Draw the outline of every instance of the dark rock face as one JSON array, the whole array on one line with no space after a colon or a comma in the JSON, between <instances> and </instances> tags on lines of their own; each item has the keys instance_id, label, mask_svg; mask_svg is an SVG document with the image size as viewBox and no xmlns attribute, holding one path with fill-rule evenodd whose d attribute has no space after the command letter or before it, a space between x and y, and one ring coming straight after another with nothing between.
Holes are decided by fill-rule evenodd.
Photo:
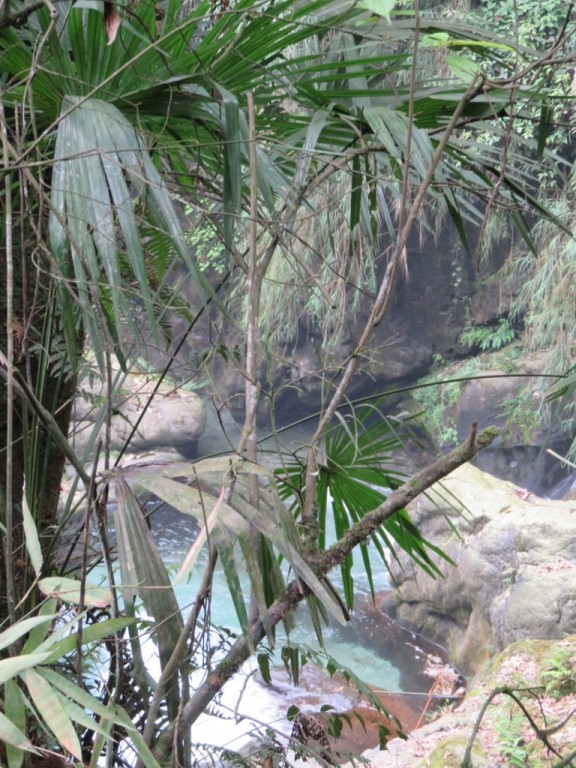
<instances>
[{"instance_id":1,"label":"dark rock face","mask_svg":"<svg viewBox=\"0 0 576 768\"><path fill-rule=\"evenodd\" d=\"M505 253L495 253L492 259L480 261L465 251L453 226L448 223L436 238L426 233L414 238L408 250L407 275L398 275L391 304L383 322L378 326L360 372L356 377L348 394L353 398L386 390L396 383L414 379L426 373L435 354L450 358L465 355L469 351L457 339L468 322L489 323L508 309L513 292L493 276L502 264ZM272 408L279 422L292 421L295 406L304 415L316 412L326 393L326 382L332 379L348 358L369 315L371 301L360 302L355 316L346 317L346 330L336 348L320 360L321 340L304 316L297 335L281 348L266 346L267 361L260 374L262 414L265 418ZM185 376L187 367L193 369L199 350L219 346L222 350L210 363L211 386L221 400L233 411L243 411L244 378L237 372L245 351L245 338L240 330L226 325L211 333L204 317L180 351L177 358L178 376ZM386 264L383 256L378 270L383 274Z\"/></svg>"}]
</instances>

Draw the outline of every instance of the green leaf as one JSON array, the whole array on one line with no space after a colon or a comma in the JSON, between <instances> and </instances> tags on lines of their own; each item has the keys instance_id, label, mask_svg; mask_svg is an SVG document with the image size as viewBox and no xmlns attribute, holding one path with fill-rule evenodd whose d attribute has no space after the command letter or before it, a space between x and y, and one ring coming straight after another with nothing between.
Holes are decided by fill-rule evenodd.
<instances>
[{"instance_id":1,"label":"green leaf","mask_svg":"<svg viewBox=\"0 0 576 768\"><path fill-rule=\"evenodd\" d=\"M266 653L259 653L257 656L257 660L262 677L265 683L269 684L271 683L270 666L270 656Z\"/></svg>"},{"instance_id":2,"label":"green leaf","mask_svg":"<svg viewBox=\"0 0 576 768\"><path fill-rule=\"evenodd\" d=\"M544 153L547 139L550 132L554 113L553 107L550 105L542 105L540 112L540 119L538 125L538 133L537 156L538 160L542 160Z\"/></svg>"},{"instance_id":3,"label":"green leaf","mask_svg":"<svg viewBox=\"0 0 576 768\"><path fill-rule=\"evenodd\" d=\"M45 639L50 630L51 624L46 624L39 622L37 626L32 629L22 649L22 654L28 654L34 652L39 644ZM56 616L57 602L54 598L43 601L39 610L39 617L49 617Z\"/></svg>"},{"instance_id":4,"label":"green leaf","mask_svg":"<svg viewBox=\"0 0 576 768\"><path fill-rule=\"evenodd\" d=\"M182 615L168 573L153 541L139 504L123 477L119 474L115 477L117 504L114 510L118 557L122 579L121 590L127 604L133 606L134 596L139 595L147 612L153 617L161 667L165 668L179 639L183 626ZM175 716L179 705L179 690L175 680L171 679L168 683L168 705L171 716Z\"/></svg>"},{"instance_id":5,"label":"green leaf","mask_svg":"<svg viewBox=\"0 0 576 768\"><path fill-rule=\"evenodd\" d=\"M107 619L82 627L82 645L88 646L94 643L98 643L104 639L111 636L136 623L136 619L128 617L118 617L120 618ZM54 632L36 648L38 652L50 651L49 664L66 655L75 651L78 641L78 632L71 632L72 622L63 628L65 637L59 639L62 632Z\"/></svg>"},{"instance_id":6,"label":"green leaf","mask_svg":"<svg viewBox=\"0 0 576 768\"><path fill-rule=\"evenodd\" d=\"M25 543L32 565L37 577L41 571L43 563L42 551L36 526L28 505L25 493L22 500L22 506L23 524L25 535Z\"/></svg>"},{"instance_id":7,"label":"green leaf","mask_svg":"<svg viewBox=\"0 0 576 768\"><path fill-rule=\"evenodd\" d=\"M63 602L79 605L81 596L81 581L67 577L59 577L47 577L42 579L38 582L38 586L41 592L49 597L55 597ZM84 598L84 606L104 608L112 603L112 596L111 591L107 588L86 584Z\"/></svg>"},{"instance_id":8,"label":"green leaf","mask_svg":"<svg viewBox=\"0 0 576 768\"><path fill-rule=\"evenodd\" d=\"M445 56L445 61L453 74L467 84L469 84L475 80L479 72L479 67L477 62L472 59L460 55L450 54Z\"/></svg>"},{"instance_id":9,"label":"green leaf","mask_svg":"<svg viewBox=\"0 0 576 768\"><path fill-rule=\"evenodd\" d=\"M58 690L77 703L86 710L93 713L102 719L117 722L114 709L104 704L89 693L76 685L75 683L63 676L48 667L42 667L39 672L50 684L53 688ZM134 730L135 726L132 724L129 730Z\"/></svg>"},{"instance_id":10,"label":"green leaf","mask_svg":"<svg viewBox=\"0 0 576 768\"><path fill-rule=\"evenodd\" d=\"M85 709L79 706L73 701L59 692L54 688L52 688L61 705L64 712L69 719L84 729L91 730L104 736L108 733L106 728L101 728L98 722L87 713ZM46 677L43 673L42 668L38 672L41 676Z\"/></svg>"},{"instance_id":11,"label":"green leaf","mask_svg":"<svg viewBox=\"0 0 576 768\"><path fill-rule=\"evenodd\" d=\"M0 685L29 669L45 662L49 658L50 654L46 653L37 653L17 656L0 660Z\"/></svg>"},{"instance_id":12,"label":"green leaf","mask_svg":"<svg viewBox=\"0 0 576 768\"><path fill-rule=\"evenodd\" d=\"M24 733L27 726L24 702L19 688L14 680L8 680L4 686L4 708L10 715L9 719L0 711L0 740L5 742L8 768L20 768L24 759L24 751L37 752Z\"/></svg>"},{"instance_id":13,"label":"green leaf","mask_svg":"<svg viewBox=\"0 0 576 768\"><path fill-rule=\"evenodd\" d=\"M447 32L436 32L438 33L427 34L423 36L421 44L424 47L444 47L449 43L450 37Z\"/></svg>"},{"instance_id":14,"label":"green leaf","mask_svg":"<svg viewBox=\"0 0 576 768\"><path fill-rule=\"evenodd\" d=\"M295 705L291 705L288 709L286 715L287 719L290 721L294 720L299 713L300 713L300 709Z\"/></svg>"},{"instance_id":15,"label":"green leaf","mask_svg":"<svg viewBox=\"0 0 576 768\"><path fill-rule=\"evenodd\" d=\"M57 614L48 614L50 615L38 616L20 620L14 625L0 634L0 651L8 647L21 637L27 634L36 627L50 624L52 620L56 618Z\"/></svg>"},{"instance_id":16,"label":"green leaf","mask_svg":"<svg viewBox=\"0 0 576 768\"><path fill-rule=\"evenodd\" d=\"M300 668L304 665L305 657L303 657L301 664L301 656L299 648L293 645L284 645L281 651L281 657L287 672L294 685L298 686L299 682ZM297 707L294 706L289 708L287 715L288 719L293 719L299 711Z\"/></svg>"},{"instance_id":17,"label":"green leaf","mask_svg":"<svg viewBox=\"0 0 576 768\"><path fill-rule=\"evenodd\" d=\"M390 23L390 15L396 4L397 0L359 0L358 7L368 10L377 15L384 17Z\"/></svg>"},{"instance_id":18,"label":"green leaf","mask_svg":"<svg viewBox=\"0 0 576 768\"><path fill-rule=\"evenodd\" d=\"M61 700L48 681L32 669L28 669L22 675L34 704L42 720L52 732L62 747L79 760L82 760L82 752L74 726L63 708Z\"/></svg>"},{"instance_id":19,"label":"green leaf","mask_svg":"<svg viewBox=\"0 0 576 768\"><path fill-rule=\"evenodd\" d=\"M10 767L21 765L23 756L23 750L37 754L40 754L24 734L21 729L16 726L13 721L0 711L0 740L4 742L10 747L8 753L11 757L8 758L14 762L9 762Z\"/></svg>"},{"instance_id":20,"label":"green leaf","mask_svg":"<svg viewBox=\"0 0 576 768\"><path fill-rule=\"evenodd\" d=\"M217 528L214 531L213 538L216 545L226 580L231 599L235 609L239 622L242 631L250 645L253 646L249 632L248 616L242 588L234 555L234 542L228 532L225 529Z\"/></svg>"}]
</instances>

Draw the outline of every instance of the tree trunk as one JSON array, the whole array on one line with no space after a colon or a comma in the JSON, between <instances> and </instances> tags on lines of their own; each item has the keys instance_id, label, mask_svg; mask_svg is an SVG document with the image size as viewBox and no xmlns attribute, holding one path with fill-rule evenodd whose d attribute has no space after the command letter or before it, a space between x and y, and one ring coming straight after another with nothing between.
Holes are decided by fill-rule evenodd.
<instances>
[{"instance_id":1,"label":"tree trunk","mask_svg":"<svg viewBox=\"0 0 576 768\"><path fill-rule=\"evenodd\" d=\"M53 541L57 523L59 498L65 458L18 384L21 380L41 405L51 414L64 435L68 433L76 381L74 376L61 365L62 358L53 354L57 347L64 348L58 320L52 323L52 331L47 339L46 319L54 314L51 304L50 266L46 261L39 266L36 260L23 256L14 260L13 322L8 330L6 291L0 295L0 311L5 332L0 351L6 356L9 332L13 335L15 388L12 403L8 402L7 371L4 365L0 382L0 523L10 526L10 535L4 535L0 558L0 622L25 615L34 606L37 596L33 589L24 603L19 603L29 590L35 576L26 548L23 520L24 489L26 500L40 538L44 559L43 574L51 573L56 548ZM0 274L7 275L7 254L4 248L0 250ZM10 441L8 426L10 417L12 421L12 437ZM6 499L11 495L11 510L6 509ZM23 255L28 246L19 250ZM11 494L7 494L9 482Z\"/></svg>"}]
</instances>

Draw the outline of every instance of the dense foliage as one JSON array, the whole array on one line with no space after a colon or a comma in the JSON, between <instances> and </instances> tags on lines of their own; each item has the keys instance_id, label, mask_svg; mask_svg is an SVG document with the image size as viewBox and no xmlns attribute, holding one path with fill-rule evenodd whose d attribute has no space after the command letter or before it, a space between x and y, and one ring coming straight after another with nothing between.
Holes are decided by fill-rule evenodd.
<instances>
[{"instance_id":1,"label":"dense foliage","mask_svg":"<svg viewBox=\"0 0 576 768\"><path fill-rule=\"evenodd\" d=\"M256 653L265 678L277 624L290 626L296 605L306 602L320 641L326 615L344 623L355 596L350 564L356 549L370 577L369 540L384 559L399 546L431 574L438 571L436 547L424 540L406 512L406 503L492 441L494 431L479 434L406 482L394 470L393 455L403 437L403 426L386 421L376 405L350 406L350 416L340 414L350 383L369 354L372 336L389 306L410 238L435 209L450 217L465 241L467 221L480 226L488 208L504 211L531 247L527 212L554 220L534 194L545 146L520 154L526 135L517 126L527 119L539 137L548 133L554 93L546 79L569 66L572 26L566 26L545 54L528 40L504 39L474 25L432 18L390 0L208 3L58 1L35 4L9 3L0 22L3 248L5 340L0 357L2 432L0 475L4 545L0 558L2 619L0 672L2 761L15 768L48 749L86 764L189 765L193 760L191 728L243 662ZM215 349L236 362L243 389L245 420L239 441L227 455L197 461L127 466L109 449L114 396L145 346L169 347L173 316L185 317L191 332L201 317L210 317ZM345 364L324 377L324 404L307 445L287 455L279 443L270 467L258 451L257 417L271 334L304 306L311 318L331 316L324 328L325 344L361 301L367 318ZM186 610L180 607L134 491L146 488L198 521L200 532L178 576L203 567L201 586ZM89 349L92 371L103 383L94 433L81 454L67 440L77 379L86 373ZM223 570L241 629L237 637L215 633L210 626L211 585L217 563ZM185 232L185 207L208 216L227 256L217 282L210 282L211 250L197 254L207 242ZM223 321L240 330L243 346L236 356L218 342ZM441 78L426 79L419 66L421 51L438 57L445 69ZM96 558L104 561L109 585L95 590L87 576ZM194 301L186 301L173 277L175 264L195 286ZM64 462L76 470L70 493L59 499ZM150 674L144 655L152 644L160 662L157 680ZM115 546L108 541L108 495L114 494ZM343 599L326 578L333 568L342 569ZM303 654L288 644L288 666L296 676ZM329 547L325 526L332 508L338 541ZM65 533L73 518L79 522L73 547L67 550ZM88 546L90 529L98 533L95 557ZM107 670L102 686L95 685L94 668ZM192 687L190 673L200 671L204 678Z\"/></svg>"}]
</instances>

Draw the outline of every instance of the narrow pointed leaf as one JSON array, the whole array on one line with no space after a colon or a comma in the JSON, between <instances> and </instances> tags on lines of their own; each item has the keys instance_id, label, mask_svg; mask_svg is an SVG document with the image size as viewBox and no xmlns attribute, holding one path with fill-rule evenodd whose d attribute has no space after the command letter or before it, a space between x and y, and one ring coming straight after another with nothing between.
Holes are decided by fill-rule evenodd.
<instances>
[{"instance_id":1,"label":"narrow pointed leaf","mask_svg":"<svg viewBox=\"0 0 576 768\"><path fill-rule=\"evenodd\" d=\"M50 597L54 597L66 603L80 604L81 592L81 586L80 581L66 577L47 577L40 580L38 584L40 591L44 594ZM98 607L103 608L109 606L112 602L112 595L109 589L93 585L85 585L84 604L90 607Z\"/></svg>"},{"instance_id":2,"label":"narrow pointed leaf","mask_svg":"<svg viewBox=\"0 0 576 768\"><path fill-rule=\"evenodd\" d=\"M52 688L48 681L31 668L22 674L32 700L40 716L62 746L65 749L77 759L82 761L82 752L74 726L64 710L60 698Z\"/></svg>"},{"instance_id":3,"label":"narrow pointed leaf","mask_svg":"<svg viewBox=\"0 0 576 768\"><path fill-rule=\"evenodd\" d=\"M37 577L41 571L43 563L42 551L37 529L33 518L31 514L25 494L23 496L22 505L23 525L24 527L26 548Z\"/></svg>"},{"instance_id":4,"label":"narrow pointed leaf","mask_svg":"<svg viewBox=\"0 0 576 768\"><path fill-rule=\"evenodd\" d=\"M83 627L82 632L82 643L87 646L98 643L104 639L113 635L136 623L135 618L125 617L120 617L97 622ZM50 652L48 663L53 662L66 655L74 652L77 647L78 637L78 632L70 632L70 625L68 625L68 631L62 639L58 639L55 633L51 634L45 641L38 646L37 652Z\"/></svg>"},{"instance_id":5,"label":"narrow pointed leaf","mask_svg":"<svg viewBox=\"0 0 576 768\"><path fill-rule=\"evenodd\" d=\"M30 632L35 628L44 625L49 626L52 620L56 618L57 614L51 614L43 616L38 616L20 620L16 624L0 633L0 651L8 647L13 644L16 640Z\"/></svg>"},{"instance_id":6,"label":"narrow pointed leaf","mask_svg":"<svg viewBox=\"0 0 576 768\"><path fill-rule=\"evenodd\" d=\"M23 757L22 750L35 753L40 754L34 747L22 731L4 713L0 711L0 740L4 742L12 748L9 753L13 762L9 764L10 768L18 765L19 758L19 754Z\"/></svg>"},{"instance_id":7,"label":"narrow pointed leaf","mask_svg":"<svg viewBox=\"0 0 576 768\"><path fill-rule=\"evenodd\" d=\"M28 654L34 652L39 644L45 639L52 625L39 622L37 626L31 629L30 633L22 649L22 654ZM52 598L44 601L39 610L39 617L51 617L56 615L57 601Z\"/></svg>"},{"instance_id":8,"label":"narrow pointed leaf","mask_svg":"<svg viewBox=\"0 0 576 768\"><path fill-rule=\"evenodd\" d=\"M26 670L46 662L50 655L47 653L37 653L17 656L0 660L0 685L22 673Z\"/></svg>"},{"instance_id":9,"label":"narrow pointed leaf","mask_svg":"<svg viewBox=\"0 0 576 768\"><path fill-rule=\"evenodd\" d=\"M72 700L88 711L93 713L102 719L115 721L115 715L114 710L104 704L86 691L78 687L75 683L48 667L39 670L39 672L50 684L54 688L64 694ZM135 728L132 724L130 731Z\"/></svg>"},{"instance_id":10,"label":"narrow pointed leaf","mask_svg":"<svg viewBox=\"0 0 576 768\"><path fill-rule=\"evenodd\" d=\"M2 712L0 719L0 740L5 742L8 768L20 768L24 759L24 751L36 751L31 743L25 735L26 727L26 712L23 699L19 688L14 680L8 680L4 686L4 710L10 714L9 720Z\"/></svg>"},{"instance_id":11,"label":"narrow pointed leaf","mask_svg":"<svg viewBox=\"0 0 576 768\"><path fill-rule=\"evenodd\" d=\"M121 475L116 475L117 503L114 512L118 554L122 579L121 591L130 602L137 593L140 597L147 612L153 617L160 661L162 669L167 664L178 641L183 627L182 617L168 573L148 530L139 504L126 482ZM171 712L175 717L179 704L179 693L177 685L170 681L169 706Z\"/></svg>"}]
</instances>

